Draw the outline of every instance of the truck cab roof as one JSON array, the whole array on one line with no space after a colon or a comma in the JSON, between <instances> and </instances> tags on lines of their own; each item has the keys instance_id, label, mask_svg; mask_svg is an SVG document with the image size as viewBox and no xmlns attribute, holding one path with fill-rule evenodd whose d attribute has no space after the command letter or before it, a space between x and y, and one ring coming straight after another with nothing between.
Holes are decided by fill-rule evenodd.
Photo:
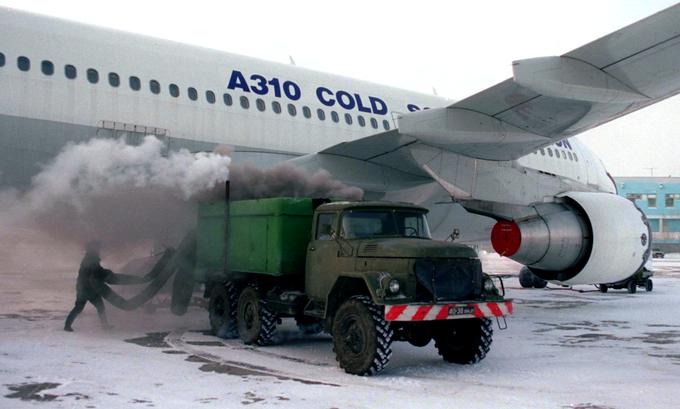
<instances>
[{"instance_id":1,"label":"truck cab roof","mask_svg":"<svg viewBox=\"0 0 680 409\"><path fill-rule=\"evenodd\" d=\"M427 213L428 209L420 206L408 203L400 202L376 201L339 201L337 202L332 202L321 205L317 208L317 211L336 211L354 209L368 209L372 208L381 209L386 209L415 210L420 212Z\"/></svg>"}]
</instances>

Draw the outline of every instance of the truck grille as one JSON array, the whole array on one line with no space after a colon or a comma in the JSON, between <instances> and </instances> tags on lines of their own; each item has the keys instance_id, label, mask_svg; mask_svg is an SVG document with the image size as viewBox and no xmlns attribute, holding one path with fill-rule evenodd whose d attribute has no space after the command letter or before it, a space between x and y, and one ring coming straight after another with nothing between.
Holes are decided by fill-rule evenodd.
<instances>
[{"instance_id":1,"label":"truck grille","mask_svg":"<svg viewBox=\"0 0 680 409\"><path fill-rule=\"evenodd\" d=\"M478 298L481 293L482 271L480 260L475 259L420 259L415 262L414 268L417 280L417 289L416 296L418 301L453 301Z\"/></svg>"}]
</instances>

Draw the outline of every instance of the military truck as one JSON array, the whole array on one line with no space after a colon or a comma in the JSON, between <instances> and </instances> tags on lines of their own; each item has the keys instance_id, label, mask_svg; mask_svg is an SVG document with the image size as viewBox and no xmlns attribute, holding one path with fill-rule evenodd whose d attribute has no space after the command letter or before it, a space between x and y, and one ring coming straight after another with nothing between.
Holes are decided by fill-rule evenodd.
<instances>
[{"instance_id":1,"label":"military truck","mask_svg":"<svg viewBox=\"0 0 680 409\"><path fill-rule=\"evenodd\" d=\"M492 317L502 317L512 313L512 302L505 299L491 278L482 272L481 264L474 250L464 245L431 240L426 217L427 209L409 204L381 202L325 202L306 198L274 198L201 204L198 213L195 271L196 278L205 283L211 329L215 335L226 338L239 337L246 344L265 345L270 343L277 324L285 317L293 317L302 331L309 333L324 331L332 334L337 361L346 372L359 375L373 375L387 366L393 341L409 341L413 346L423 347L433 340L444 361L461 364L474 364L485 357L492 341Z\"/></svg>"}]
</instances>

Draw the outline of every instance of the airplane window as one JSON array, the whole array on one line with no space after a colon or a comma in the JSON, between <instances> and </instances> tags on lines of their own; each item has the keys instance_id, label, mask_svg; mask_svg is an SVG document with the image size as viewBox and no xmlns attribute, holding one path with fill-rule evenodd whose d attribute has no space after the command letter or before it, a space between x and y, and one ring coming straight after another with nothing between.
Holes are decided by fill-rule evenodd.
<instances>
[{"instance_id":1,"label":"airplane window","mask_svg":"<svg viewBox=\"0 0 680 409\"><path fill-rule=\"evenodd\" d=\"M553 157L553 152L551 148L546 148L549 156L552 157Z\"/></svg>"},{"instance_id":2,"label":"airplane window","mask_svg":"<svg viewBox=\"0 0 680 409\"><path fill-rule=\"evenodd\" d=\"M577 162L578 162L578 158L576 154L577 153L573 153L574 160Z\"/></svg>"},{"instance_id":3,"label":"airplane window","mask_svg":"<svg viewBox=\"0 0 680 409\"><path fill-rule=\"evenodd\" d=\"M206 98L206 99L210 104L214 104L216 102L216 98L214 92L209 90L205 92Z\"/></svg>"},{"instance_id":4,"label":"airplane window","mask_svg":"<svg viewBox=\"0 0 680 409\"><path fill-rule=\"evenodd\" d=\"M570 161L573 161L573 157L571 152L569 152L567 153Z\"/></svg>"},{"instance_id":5,"label":"airplane window","mask_svg":"<svg viewBox=\"0 0 680 409\"><path fill-rule=\"evenodd\" d=\"M375 118L371 118L370 121L371 125L374 129L378 129L378 122Z\"/></svg>"},{"instance_id":6,"label":"airplane window","mask_svg":"<svg viewBox=\"0 0 680 409\"><path fill-rule=\"evenodd\" d=\"M30 69L30 59L24 56L20 56L19 58L18 56L17 62L18 68L22 71L29 71Z\"/></svg>"},{"instance_id":7,"label":"airplane window","mask_svg":"<svg viewBox=\"0 0 680 409\"><path fill-rule=\"evenodd\" d=\"M383 120L383 127L385 130L389 130L390 129L390 125L388 121L387 120Z\"/></svg>"},{"instance_id":8,"label":"airplane window","mask_svg":"<svg viewBox=\"0 0 680 409\"><path fill-rule=\"evenodd\" d=\"M256 106L258 110L262 112L265 111L266 107L264 99L258 98L256 100Z\"/></svg>"},{"instance_id":9,"label":"airplane window","mask_svg":"<svg viewBox=\"0 0 680 409\"><path fill-rule=\"evenodd\" d=\"M288 113L292 116L296 116L297 112L296 107L292 104L288 104L287 109L288 109Z\"/></svg>"},{"instance_id":10,"label":"airplane window","mask_svg":"<svg viewBox=\"0 0 680 409\"><path fill-rule=\"evenodd\" d=\"M249 109L250 104L248 98L245 96L241 96L240 99L240 103L243 109Z\"/></svg>"},{"instance_id":11,"label":"airplane window","mask_svg":"<svg viewBox=\"0 0 680 409\"><path fill-rule=\"evenodd\" d=\"M75 66L68 64L70 65L65 65L64 69L64 73L67 78L70 79L75 79L77 76L77 70Z\"/></svg>"},{"instance_id":12,"label":"airplane window","mask_svg":"<svg viewBox=\"0 0 680 409\"><path fill-rule=\"evenodd\" d=\"M303 106L303 109L302 109L304 117L309 119L310 117L311 119L311 111L309 107L307 106Z\"/></svg>"},{"instance_id":13,"label":"airplane window","mask_svg":"<svg viewBox=\"0 0 680 409\"><path fill-rule=\"evenodd\" d=\"M364 127L366 124L365 118L363 116L359 115L357 118L358 122L361 127Z\"/></svg>"},{"instance_id":14,"label":"airplane window","mask_svg":"<svg viewBox=\"0 0 680 409\"><path fill-rule=\"evenodd\" d=\"M542 147L540 150L540 154L543 156L545 156L545 151Z\"/></svg>"},{"instance_id":15,"label":"airplane window","mask_svg":"<svg viewBox=\"0 0 680 409\"><path fill-rule=\"evenodd\" d=\"M98 83L99 79L98 71L94 69L90 68L87 71L87 78L90 83L94 84Z\"/></svg>"},{"instance_id":16,"label":"airplane window","mask_svg":"<svg viewBox=\"0 0 680 409\"><path fill-rule=\"evenodd\" d=\"M272 104L272 109L276 114L280 114L282 111L282 109L280 103L276 101L273 101Z\"/></svg>"},{"instance_id":17,"label":"airplane window","mask_svg":"<svg viewBox=\"0 0 680 409\"><path fill-rule=\"evenodd\" d=\"M5 55L2 53L0 53L0 67L3 67L5 64Z\"/></svg>"},{"instance_id":18,"label":"airplane window","mask_svg":"<svg viewBox=\"0 0 680 409\"><path fill-rule=\"evenodd\" d=\"M192 101L196 101L198 97L197 91L195 88L191 87L189 87L188 90L188 96Z\"/></svg>"},{"instance_id":19,"label":"airplane window","mask_svg":"<svg viewBox=\"0 0 680 409\"><path fill-rule=\"evenodd\" d=\"M339 121L339 116L337 112L335 111L331 111L331 117L333 121L333 122L338 123Z\"/></svg>"},{"instance_id":20,"label":"airplane window","mask_svg":"<svg viewBox=\"0 0 680 409\"><path fill-rule=\"evenodd\" d=\"M149 85L150 90L152 93L157 95L160 94L161 90L160 84L158 81L154 80L150 80Z\"/></svg>"},{"instance_id":21,"label":"airplane window","mask_svg":"<svg viewBox=\"0 0 680 409\"><path fill-rule=\"evenodd\" d=\"M318 110L317 108L317 116L319 120L324 121L326 117L325 113L326 112L322 110L324 109L319 108Z\"/></svg>"},{"instance_id":22,"label":"airplane window","mask_svg":"<svg viewBox=\"0 0 680 409\"><path fill-rule=\"evenodd\" d=\"M227 93L224 93L223 96L223 100L225 105L230 106L234 103L233 102L231 95Z\"/></svg>"},{"instance_id":23,"label":"airplane window","mask_svg":"<svg viewBox=\"0 0 680 409\"><path fill-rule=\"evenodd\" d=\"M352 116L348 113L347 113L344 115L346 123L349 125L351 125L353 121L352 118Z\"/></svg>"},{"instance_id":24,"label":"airplane window","mask_svg":"<svg viewBox=\"0 0 680 409\"><path fill-rule=\"evenodd\" d=\"M135 76L131 76L130 78L129 76L129 85L132 90L139 91L141 88L141 82L139 78Z\"/></svg>"},{"instance_id":25,"label":"airplane window","mask_svg":"<svg viewBox=\"0 0 680 409\"><path fill-rule=\"evenodd\" d=\"M169 86L169 91L170 95L174 97L178 97L180 93L179 88L176 84L172 83Z\"/></svg>"},{"instance_id":26,"label":"airplane window","mask_svg":"<svg viewBox=\"0 0 680 409\"><path fill-rule=\"evenodd\" d=\"M47 60L43 60L41 64L41 69L43 73L44 74L49 76L53 75L54 71L54 66L52 62Z\"/></svg>"},{"instance_id":27,"label":"airplane window","mask_svg":"<svg viewBox=\"0 0 680 409\"><path fill-rule=\"evenodd\" d=\"M120 78L118 74L113 72L110 72L108 75L108 79L110 86L114 87L118 87L120 84Z\"/></svg>"}]
</instances>

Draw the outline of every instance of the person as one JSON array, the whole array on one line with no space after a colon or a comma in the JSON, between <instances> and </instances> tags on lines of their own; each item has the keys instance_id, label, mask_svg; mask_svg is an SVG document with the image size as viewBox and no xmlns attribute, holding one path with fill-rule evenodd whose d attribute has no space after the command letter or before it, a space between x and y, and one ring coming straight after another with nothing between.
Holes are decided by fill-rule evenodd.
<instances>
[{"instance_id":1,"label":"person","mask_svg":"<svg viewBox=\"0 0 680 409\"><path fill-rule=\"evenodd\" d=\"M96 291L90 282L91 278L97 280L105 281L107 276L113 273L109 270L105 269L99 264L101 260L100 256L101 242L93 241L86 244L86 252L84 257L81 262L77 279L75 305L67 317L64 326L64 330L69 332L73 331L72 325L76 318L83 310L88 301L94 305L97 311L102 327L105 329L111 328L107 320L104 303L102 297Z\"/></svg>"}]
</instances>

